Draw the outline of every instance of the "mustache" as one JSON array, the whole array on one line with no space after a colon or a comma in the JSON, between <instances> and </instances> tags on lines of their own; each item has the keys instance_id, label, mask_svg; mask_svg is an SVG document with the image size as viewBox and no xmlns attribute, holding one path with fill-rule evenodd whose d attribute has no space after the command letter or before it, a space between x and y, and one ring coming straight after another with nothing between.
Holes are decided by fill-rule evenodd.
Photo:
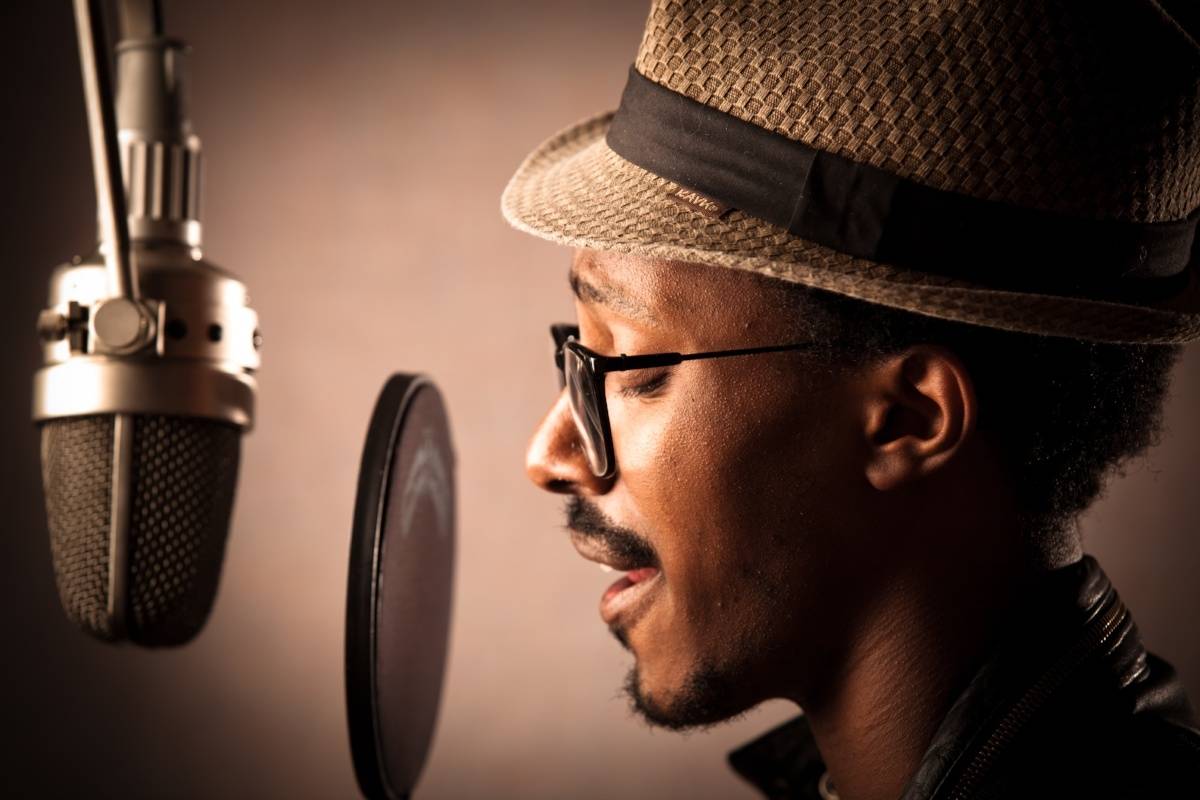
<instances>
[{"instance_id":1,"label":"mustache","mask_svg":"<svg viewBox=\"0 0 1200 800\"><path fill-rule=\"evenodd\" d=\"M578 496L572 496L566 502L565 511L567 519L566 528L579 534L599 540L607 550L620 557L627 557L637 563L652 566L659 566L657 554L647 540L632 530L618 525L607 517L593 504Z\"/></svg>"}]
</instances>

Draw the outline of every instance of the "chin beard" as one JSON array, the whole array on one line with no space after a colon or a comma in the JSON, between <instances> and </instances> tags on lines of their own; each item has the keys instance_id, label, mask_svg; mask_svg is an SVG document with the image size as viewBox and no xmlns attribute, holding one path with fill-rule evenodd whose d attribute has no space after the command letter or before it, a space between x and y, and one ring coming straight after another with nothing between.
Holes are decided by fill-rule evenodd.
<instances>
[{"instance_id":1,"label":"chin beard","mask_svg":"<svg viewBox=\"0 0 1200 800\"><path fill-rule=\"evenodd\" d=\"M735 680L711 664L703 664L691 672L677 695L666 702L649 692L642 692L639 671L636 663L627 674L624 687L632 711L650 725L676 731L707 729L721 722L733 720L746 712L748 707L739 703Z\"/></svg>"}]
</instances>

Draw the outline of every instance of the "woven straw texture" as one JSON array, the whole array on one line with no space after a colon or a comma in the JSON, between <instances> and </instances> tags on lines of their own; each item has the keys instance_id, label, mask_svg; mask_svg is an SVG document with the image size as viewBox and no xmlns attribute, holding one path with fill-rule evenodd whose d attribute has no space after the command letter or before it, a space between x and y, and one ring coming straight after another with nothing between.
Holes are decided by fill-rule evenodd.
<instances>
[{"instance_id":1,"label":"woven straw texture","mask_svg":"<svg viewBox=\"0 0 1200 800\"><path fill-rule=\"evenodd\" d=\"M1183 218L1200 203L1200 52L1192 40L1150 4L957 0L949 2L760 2L727 4L655 0L635 65L642 75L721 111L811 145L941 189L1073 216L1151 222ZM504 215L516 228L568 245L746 269L910 311L1013 330L1103 341L1173 343L1200 337L1200 287L1194 274L1191 287L1159 308L995 290L851 257L811 243L734 210L715 221L666 199L673 184L619 158L603 141L611 114L574 125L537 148L518 169L501 199Z\"/></svg>"},{"instance_id":2,"label":"woven straw texture","mask_svg":"<svg viewBox=\"0 0 1200 800\"><path fill-rule=\"evenodd\" d=\"M726 4L670 1L654 3L636 63L637 71L661 84L741 119L811 145L940 189L1089 217L1154 221L1183 218L1200 203L1200 58L1146 1L1112 3L1016 0L761 2Z\"/></svg>"}]
</instances>

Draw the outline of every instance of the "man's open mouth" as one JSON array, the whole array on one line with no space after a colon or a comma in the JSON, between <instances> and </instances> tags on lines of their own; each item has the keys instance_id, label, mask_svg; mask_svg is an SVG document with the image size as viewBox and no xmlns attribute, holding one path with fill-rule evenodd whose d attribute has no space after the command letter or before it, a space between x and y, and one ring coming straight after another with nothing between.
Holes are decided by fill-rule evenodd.
<instances>
[{"instance_id":1,"label":"man's open mouth","mask_svg":"<svg viewBox=\"0 0 1200 800\"><path fill-rule=\"evenodd\" d=\"M612 625L627 609L631 609L640 604L639 601L649 594L660 581L661 573L657 567L644 567L630 571L608 587L601 599L600 612L605 623Z\"/></svg>"},{"instance_id":2,"label":"man's open mouth","mask_svg":"<svg viewBox=\"0 0 1200 800\"><path fill-rule=\"evenodd\" d=\"M657 564L637 563L644 559L607 550L603 540L598 537L572 531L571 539L578 552L586 559L596 562L608 571L618 571L626 573L608 587L601 598L600 611L602 619L610 626L623 616L627 618L647 602L657 586L662 582L661 568Z\"/></svg>"}]
</instances>

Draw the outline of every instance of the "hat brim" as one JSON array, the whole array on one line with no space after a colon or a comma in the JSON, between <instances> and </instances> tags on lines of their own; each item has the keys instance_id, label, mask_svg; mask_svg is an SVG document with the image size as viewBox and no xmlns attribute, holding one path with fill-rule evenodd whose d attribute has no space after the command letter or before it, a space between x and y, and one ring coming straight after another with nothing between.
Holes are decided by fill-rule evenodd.
<instances>
[{"instance_id":1,"label":"hat brim","mask_svg":"<svg viewBox=\"0 0 1200 800\"><path fill-rule=\"evenodd\" d=\"M582 121L551 137L526 158L505 188L501 202L503 215L515 228L567 246L628 253L746 270L915 313L1013 331L1116 343L1177 344L1200 338L1200 280L1192 269L1188 288L1167 302L1153 306L992 289L948 278L849 256L803 239L734 209L715 219L669 199L678 186L623 159L607 146L605 139L612 112Z\"/></svg>"}]
</instances>

